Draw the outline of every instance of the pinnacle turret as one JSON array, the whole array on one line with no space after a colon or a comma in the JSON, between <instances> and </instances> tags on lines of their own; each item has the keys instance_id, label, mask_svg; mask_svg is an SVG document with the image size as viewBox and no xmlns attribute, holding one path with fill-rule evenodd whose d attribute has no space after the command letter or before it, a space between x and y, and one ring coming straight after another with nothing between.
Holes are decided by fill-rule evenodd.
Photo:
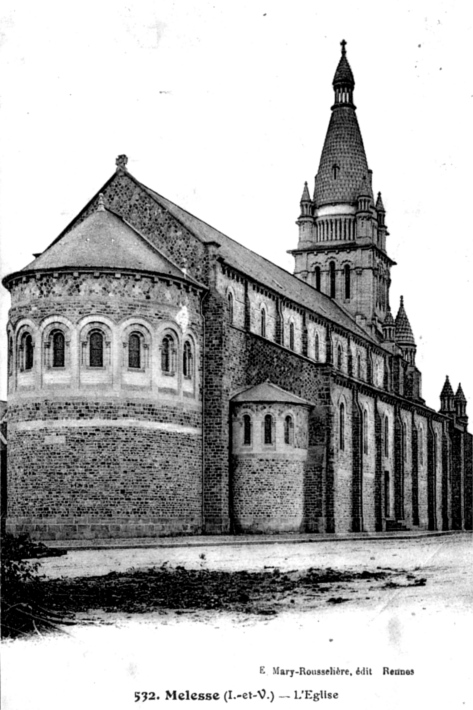
<instances>
[{"instance_id":1,"label":"pinnacle turret","mask_svg":"<svg viewBox=\"0 0 473 710\"><path fill-rule=\"evenodd\" d=\"M457 421L462 424L467 425L468 419L466 412L467 401L462 389L461 385L460 383L454 396L454 400L455 410L457 417Z\"/></svg>"},{"instance_id":2,"label":"pinnacle turret","mask_svg":"<svg viewBox=\"0 0 473 710\"><path fill-rule=\"evenodd\" d=\"M302 192L301 202L311 202L311 198L309 193L307 180L304 184L303 193Z\"/></svg>"},{"instance_id":3,"label":"pinnacle turret","mask_svg":"<svg viewBox=\"0 0 473 710\"><path fill-rule=\"evenodd\" d=\"M440 394L440 401L441 405L440 409L440 413L445 414L453 414L455 411L454 393L450 383L448 375L447 376L444 385Z\"/></svg>"},{"instance_id":4,"label":"pinnacle turret","mask_svg":"<svg viewBox=\"0 0 473 710\"><path fill-rule=\"evenodd\" d=\"M382 212L384 213L386 212L382 199L381 192L378 192L376 204L376 209L378 212Z\"/></svg>"},{"instance_id":5,"label":"pinnacle turret","mask_svg":"<svg viewBox=\"0 0 473 710\"><path fill-rule=\"evenodd\" d=\"M395 321L395 335L396 343L401 346L416 346L415 340L412 329L405 310L403 296L400 297L400 306Z\"/></svg>"}]
</instances>

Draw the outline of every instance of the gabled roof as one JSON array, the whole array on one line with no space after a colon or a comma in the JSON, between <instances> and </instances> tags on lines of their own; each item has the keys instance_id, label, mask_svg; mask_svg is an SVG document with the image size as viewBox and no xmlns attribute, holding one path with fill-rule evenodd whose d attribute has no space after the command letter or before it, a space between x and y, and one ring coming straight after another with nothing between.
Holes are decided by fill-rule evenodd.
<instances>
[{"instance_id":1,"label":"gabled roof","mask_svg":"<svg viewBox=\"0 0 473 710\"><path fill-rule=\"evenodd\" d=\"M219 244L218 254L227 264L241 272L280 295L293 301L336 323L362 338L375 342L352 318L338 303L275 264L232 239L144 185L127 173L130 178L144 189L159 205L167 210L183 225L204 243L213 242Z\"/></svg>"},{"instance_id":2,"label":"gabled roof","mask_svg":"<svg viewBox=\"0 0 473 710\"><path fill-rule=\"evenodd\" d=\"M267 381L257 385L246 388L230 399L233 402L269 402L288 403L297 405L314 406L310 402L302 398Z\"/></svg>"},{"instance_id":3,"label":"gabled roof","mask_svg":"<svg viewBox=\"0 0 473 710\"><path fill-rule=\"evenodd\" d=\"M122 218L104 207L103 202L99 200L99 208L73 227L58 240L56 240L32 262L21 271L38 271L46 269L79 268L107 268L158 272L182 279L187 278L182 271L143 236Z\"/></svg>"}]
</instances>

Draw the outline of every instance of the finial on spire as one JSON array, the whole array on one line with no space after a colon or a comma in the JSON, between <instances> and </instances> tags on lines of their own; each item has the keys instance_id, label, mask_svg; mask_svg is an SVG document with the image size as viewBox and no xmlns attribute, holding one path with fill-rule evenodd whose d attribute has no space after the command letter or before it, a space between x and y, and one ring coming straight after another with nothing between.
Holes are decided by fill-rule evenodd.
<instances>
[{"instance_id":1,"label":"finial on spire","mask_svg":"<svg viewBox=\"0 0 473 710\"><path fill-rule=\"evenodd\" d=\"M124 154L122 154L116 157L116 165L117 171L121 170L126 171L127 169L126 165L127 167L128 157Z\"/></svg>"},{"instance_id":2,"label":"finial on spire","mask_svg":"<svg viewBox=\"0 0 473 710\"><path fill-rule=\"evenodd\" d=\"M105 211L105 208L104 197L103 193L100 193L98 199L97 211Z\"/></svg>"},{"instance_id":3,"label":"finial on spire","mask_svg":"<svg viewBox=\"0 0 473 710\"><path fill-rule=\"evenodd\" d=\"M340 43L342 48L341 52L343 57L344 56L346 55L346 46L347 42L344 40L343 39Z\"/></svg>"},{"instance_id":4,"label":"finial on spire","mask_svg":"<svg viewBox=\"0 0 473 710\"><path fill-rule=\"evenodd\" d=\"M400 299L400 306L404 306L404 298L401 294Z\"/></svg>"}]
</instances>

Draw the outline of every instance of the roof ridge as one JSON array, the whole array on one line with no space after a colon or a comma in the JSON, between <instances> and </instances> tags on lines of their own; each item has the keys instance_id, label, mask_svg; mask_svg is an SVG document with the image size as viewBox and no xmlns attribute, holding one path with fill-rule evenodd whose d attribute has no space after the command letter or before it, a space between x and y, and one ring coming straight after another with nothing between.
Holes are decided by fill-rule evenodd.
<instances>
[{"instance_id":1,"label":"roof ridge","mask_svg":"<svg viewBox=\"0 0 473 710\"><path fill-rule=\"evenodd\" d=\"M175 203L141 182L129 173L127 173L133 180L136 183L147 191L153 199L160 198L171 204L179 210L187 214L192 218L205 225L214 231L261 259L293 279L299 285L303 284L305 287L310 288L321 297L325 299L341 311L344 315L348 317L357 331L361 329L356 322L352 315L338 302L317 289L310 284L303 281L293 274L271 260L239 242L211 225ZM193 232L200 241L205 244L201 237L197 234L177 216L176 219L187 229ZM380 344L365 331L363 329L360 334L368 340L378 345ZM271 289L272 287L260 282L265 288ZM281 289L284 286L280 285Z\"/></svg>"}]
</instances>

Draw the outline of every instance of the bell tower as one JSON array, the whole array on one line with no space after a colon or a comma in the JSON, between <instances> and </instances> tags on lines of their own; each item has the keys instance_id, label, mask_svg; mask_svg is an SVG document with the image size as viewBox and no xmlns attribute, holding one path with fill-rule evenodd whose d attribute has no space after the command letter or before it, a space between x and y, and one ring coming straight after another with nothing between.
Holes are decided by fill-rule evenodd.
<instances>
[{"instance_id":1,"label":"bell tower","mask_svg":"<svg viewBox=\"0 0 473 710\"><path fill-rule=\"evenodd\" d=\"M390 313L389 290L391 281L390 270L395 263L386 253L386 239L388 233L385 221L386 213L381 194L374 200L372 185L372 172L369 168L354 105L354 77L346 54L346 41L341 42L341 55L333 80L334 102L331 108L331 116L315 180L312 199L305 183L300 204L300 214L298 219L299 237L297 248L290 251L295 257L295 275L340 302L362 326L381 341L385 338L384 322Z\"/></svg>"}]
</instances>

